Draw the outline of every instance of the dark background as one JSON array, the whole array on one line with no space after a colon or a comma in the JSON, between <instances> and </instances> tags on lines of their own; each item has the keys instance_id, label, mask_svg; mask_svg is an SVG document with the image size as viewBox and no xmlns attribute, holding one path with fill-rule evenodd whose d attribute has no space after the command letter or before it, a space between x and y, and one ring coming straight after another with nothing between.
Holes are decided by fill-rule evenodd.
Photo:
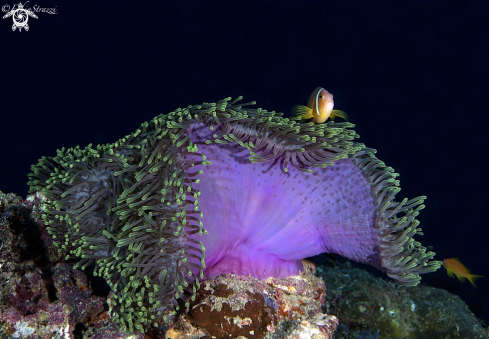
<instances>
[{"instance_id":1,"label":"dark background","mask_svg":"<svg viewBox=\"0 0 489 339\"><path fill-rule=\"evenodd\" d=\"M316 86L326 87L335 97L335 108L346 110L365 144L378 150L377 156L399 172L402 189L397 198L427 195L426 208L419 216L425 235L419 238L424 245L433 245L439 259L457 257L476 274L488 276L478 282L479 289L447 277L444 269L424 277L422 282L444 287L462 296L476 315L488 322L489 271L487 202L488 178L488 115L489 5L484 1L192 1L170 4L166 1L75 1L35 0L25 6L56 7L59 14L37 13L39 19L29 18L30 31L11 32L12 18L0 20L0 190L25 196L30 165L43 155L54 156L56 148L112 142L134 131L142 122L179 107L243 95L247 101L256 100L260 107L288 113L293 105L305 103Z\"/></svg>"}]
</instances>

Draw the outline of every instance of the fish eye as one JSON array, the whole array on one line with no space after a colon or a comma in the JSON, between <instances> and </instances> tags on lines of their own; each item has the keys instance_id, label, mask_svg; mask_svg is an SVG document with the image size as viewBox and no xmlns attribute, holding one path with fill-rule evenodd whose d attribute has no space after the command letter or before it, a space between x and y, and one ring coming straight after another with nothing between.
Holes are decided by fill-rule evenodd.
<instances>
[{"instance_id":1,"label":"fish eye","mask_svg":"<svg viewBox=\"0 0 489 339\"><path fill-rule=\"evenodd\" d=\"M319 98L322 98L322 96L319 96Z\"/></svg>"}]
</instances>

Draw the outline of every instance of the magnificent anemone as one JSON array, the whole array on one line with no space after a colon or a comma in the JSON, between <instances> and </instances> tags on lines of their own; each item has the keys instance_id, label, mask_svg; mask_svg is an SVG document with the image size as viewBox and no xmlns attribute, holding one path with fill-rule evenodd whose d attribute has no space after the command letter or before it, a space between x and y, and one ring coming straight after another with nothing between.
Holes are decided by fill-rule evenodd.
<instances>
[{"instance_id":1,"label":"magnificent anemone","mask_svg":"<svg viewBox=\"0 0 489 339\"><path fill-rule=\"evenodd\" d=\"M95 274L105 278L115 294L115 316L126 330L142 329L149 325L158 325L179 298L188 304L202 280L225 273L250 274L258 278L285 277L296 274L302 269L301 259L325 252L338 254L350 259L377 267L405 285L412 286L420 282L419 274L435 271L441 264L413 236L421 233L416 219L425 197L395 201L394 197L400 190L397 174L374 156L375 151L353 141L358 136L347 122L318 124L293 122L278 113L242 107L255 103L241 104L228 98L215 103L206 103L177 110L144 123L133 133L112 144L58 150L56 157L44 157L33 167L29 182L32 193L41 189L46 198L43 218L61 253L68 259L82 258L78 264L83 268L95 263Z\"/></svg>"}]
</instances>

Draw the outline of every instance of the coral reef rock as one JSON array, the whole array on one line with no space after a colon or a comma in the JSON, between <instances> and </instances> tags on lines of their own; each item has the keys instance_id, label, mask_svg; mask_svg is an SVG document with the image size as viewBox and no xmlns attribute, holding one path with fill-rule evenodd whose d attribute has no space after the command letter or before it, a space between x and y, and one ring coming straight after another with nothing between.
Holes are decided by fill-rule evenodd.
<instances>
[{"instance_id":1,"label":"coral reef rock","mask_svg":"<svg viewBox=\"0 0 489 339\"><path fill-rule=\"evenodd\" d=\"M326 287L323 281L313 275L315 267L312 263L304 261L305 272L298 275L283 279L273 278L262 280L249 276L242 276L230 274L220 276L203 282L197 292L195 300L190 303L189 312L181 312L172 328L166 334L166 338L316 338L331 338L338 324L336 316L327 315L321 312L321 305L325 299Z\"/></svg>"},{"instance_id":2,"label":"coral reef rock","mask_svg":"<svg viewBox=\"0 0 489 339\"><path fill-rule=\"evenodd\" d=\"M93 294L93 288L85 272L74 269L71 264L57 261L60 259L52 245L51 237L47 234L45 224L35 219L39 212L38 199L34 194L24 200L14 194L5 194L0 191L0 287L0 338L26 338L33 339L56 338L139 338L135 334L131 335L120 332L110 319L106 298Z\"/></svg>"},{"instance_id":3,"label":"coral reef rock","mask_svg":"<svg viewBox=\"0 0 489 339\"><path fill-rule=\"evenodd\" d=\"M339 319L340 324L334 336L335 339L372 338L434 339L459 338L475 339L480 338L489 338L489 330L482 327L478 320L470 311L465 303L458 297L444 290L426 286L422 284L416 287L407 287L395 282L377 278L365 271L357 268L345 267L329 268L320 265L315 274L324 279L328 287L326 301L323 307L323 311L336 315Z\"/></svg>"}]
</instances>

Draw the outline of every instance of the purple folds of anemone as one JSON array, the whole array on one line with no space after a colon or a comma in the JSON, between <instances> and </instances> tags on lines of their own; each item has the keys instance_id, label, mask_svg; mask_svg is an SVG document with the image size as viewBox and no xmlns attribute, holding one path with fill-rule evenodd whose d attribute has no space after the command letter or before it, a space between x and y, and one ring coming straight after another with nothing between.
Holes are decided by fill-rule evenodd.
<instances>
[{"instance_id":1,"label":"purple folds of anemone","mask_svg":"<svg viewBox=\"0 0 489 339\"><path fill-rule=\"evenodd\" d=\"M205 279L228 273L254 276L261 279L272 277L285 278L303 271L301 260L325 252L338 254L347 258L381 268L379 250L380 242L379 231L373 226L376 210L369 186L359 169L348 159L339 160L332 166L314 169L313 173L302 172L292 167L286 173L278 162L250 163L248 151L236 143L224 145L207 145L204 141L212 138L213 131L201 124L191 128L191 138L212 165L204 170L196 187L200 192L200 209L204 214L203 222L209 235L200 236L194 235L195 240L201 240L205 247Z\"/></svg>"}]
</instances>

